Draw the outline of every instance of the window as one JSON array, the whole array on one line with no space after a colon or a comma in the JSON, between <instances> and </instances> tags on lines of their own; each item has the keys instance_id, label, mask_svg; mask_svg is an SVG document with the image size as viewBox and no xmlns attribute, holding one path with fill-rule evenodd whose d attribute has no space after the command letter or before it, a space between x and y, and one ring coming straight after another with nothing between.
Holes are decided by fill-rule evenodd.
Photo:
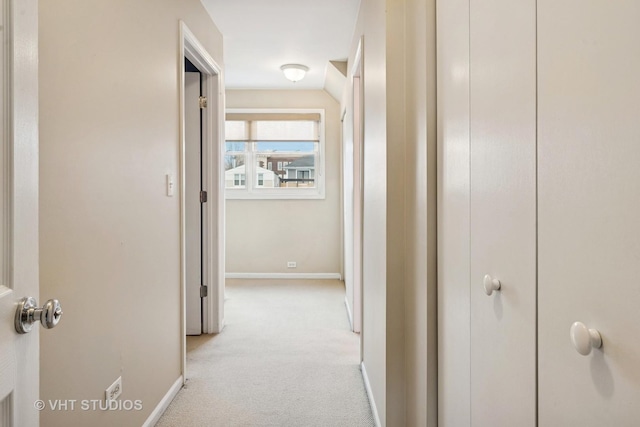
<instances>
[{"instance_id":1,"label":"window","mask_svg":"<svg viewBox=\"0 0 640 427\"><path fill-rule=\"evenodd\" d=\"M227 110L225 152L226 198L250 198L277 199L324 198L324 164L323 160L324 148L324 110Z\"/></svg>"},{"instance_id":2,"label":"window","mask_svg":"<svg viewBox=\"0 0 640 427\"><path fill-rule=\"evenodd\" d=\"M245 174L234 174L234 187L244 187L245 185Z\"/></svg>"}]
</instances>

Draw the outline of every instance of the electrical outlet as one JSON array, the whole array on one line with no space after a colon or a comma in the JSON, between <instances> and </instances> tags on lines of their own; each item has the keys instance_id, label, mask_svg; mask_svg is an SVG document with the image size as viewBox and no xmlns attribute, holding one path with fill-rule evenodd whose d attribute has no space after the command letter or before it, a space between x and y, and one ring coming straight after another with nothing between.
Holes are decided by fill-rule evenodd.
<instances>
[{"instance_id":1,"label":"electrical outlet","mask_svg":"<svg viewBox=\"0 0 640 427\"><path fill-rule=\"evenodd\" d=\"M294 261L290 261L288 262L287 263L287 268L295 268L297 267L297 263Z\"/></svg>"},{"instance_id":2,"label":"electrical outlet","mask_svg":"<svg viewBox=\"0 0 640 427\"><path fill-rule=\"evenodd\" d=\"M108 387L105 392L105 397L107 402L110 401L115 400L121 395L122 391L122 378L118 377L111 386Z\"/></svg>"}]
</instances>

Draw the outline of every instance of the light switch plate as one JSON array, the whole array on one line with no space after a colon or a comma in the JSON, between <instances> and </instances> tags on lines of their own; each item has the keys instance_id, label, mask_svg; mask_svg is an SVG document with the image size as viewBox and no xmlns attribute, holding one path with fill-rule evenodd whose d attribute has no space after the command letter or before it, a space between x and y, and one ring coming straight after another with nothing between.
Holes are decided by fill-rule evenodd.
<instances>
[{"instance_id":1,"label":"light switch plate","mask_svg":"<svg viewBox=\"0 0 640 427\"><path fill-rule=\"evenodd\" d=\"M173 177L171 174L167 174L166 177L166 186L167 196L171 198L174 194L174 186L175 186L174 182Z\"/></svg>"}]
</instances>

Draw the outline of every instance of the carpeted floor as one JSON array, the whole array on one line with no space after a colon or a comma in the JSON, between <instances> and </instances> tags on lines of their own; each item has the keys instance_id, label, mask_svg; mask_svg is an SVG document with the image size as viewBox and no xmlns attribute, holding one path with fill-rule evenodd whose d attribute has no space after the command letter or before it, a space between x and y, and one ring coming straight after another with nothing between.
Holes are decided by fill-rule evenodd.
<instances>
[{"instance_id":1,"label":"carpeted floor","mask_svg":"<svg viewBox=\"0 0 640 427\"><path fill-rule=\"evenodd\" d=\"M375 426L359 368L359 338L350 331L344 303L344 287L340 281L310 280L306 281L290 280L277 281L267 280L228 280L225 305L226 327L220 335L188 337L187 382L156 426L184 426L205 427L260 426L305 427L309 426L340 427Z\"/></svg>"}]
</instances>

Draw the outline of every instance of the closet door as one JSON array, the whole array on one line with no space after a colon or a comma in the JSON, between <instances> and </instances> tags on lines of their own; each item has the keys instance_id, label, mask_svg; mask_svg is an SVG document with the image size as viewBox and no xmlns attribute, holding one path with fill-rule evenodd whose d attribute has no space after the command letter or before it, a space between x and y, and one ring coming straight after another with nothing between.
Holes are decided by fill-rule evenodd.
<instances>
[{"instance_id":1,"label":"closet door","mask_svg":"<svg viewBox=\"0 0 640 427\"><path fill-rule=\"evenodd\" d=\"M539 426L638 426L640 421L640 4L637 0L538 0L539 164ZM600 332L603 345L584 356L574 349L570 336L570 326L577 321Z\"/></svg>"},{"instance_id":2,"label":"closet door","mask_svg":"<svg viewBox=\"0 0 640 427\"><path fill-rule=\"evenodd\" d=\"M536 67L536 17L535 0L484 0L470 2L470 182L471 188L470 205L471 355L471 417L474 427L491 426L536 426ZM502 287L488 296L483 286L483 279L486 274L499 281Z\"/></svg>"}]
</instances>

